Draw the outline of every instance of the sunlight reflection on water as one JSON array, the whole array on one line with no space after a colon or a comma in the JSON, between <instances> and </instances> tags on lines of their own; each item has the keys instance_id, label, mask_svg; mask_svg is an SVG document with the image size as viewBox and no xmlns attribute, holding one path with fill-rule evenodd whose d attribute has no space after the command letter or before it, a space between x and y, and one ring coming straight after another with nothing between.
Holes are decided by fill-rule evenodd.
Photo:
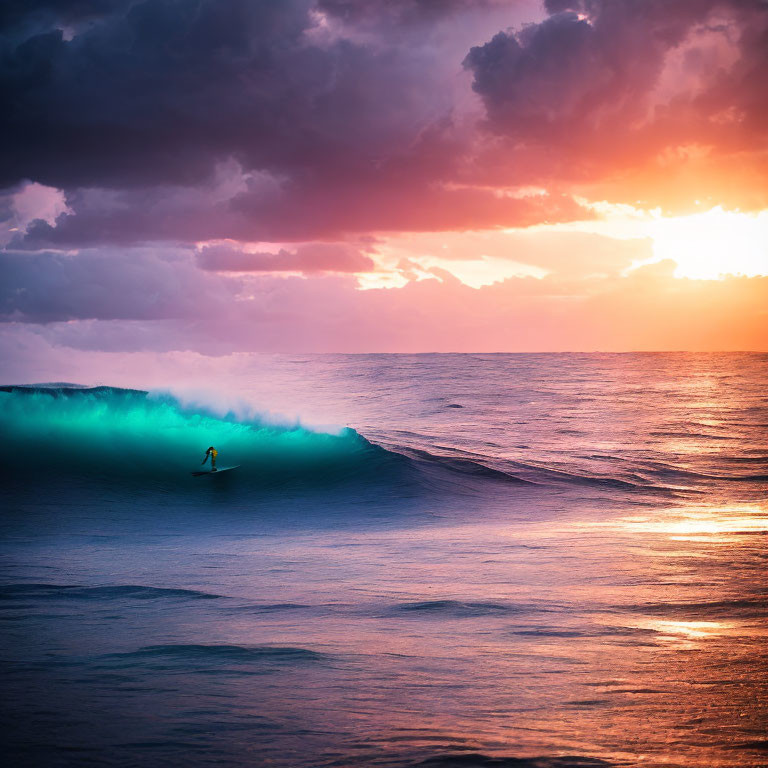
<instances>
[{"instance_id":1,"label":"sunlight reflection on water","mask_svg":"<svg viewBox=\"0 0 768 768\"><path fill-rule=\"evenodd\" d=\"M661 509L655 512L653 516L635 516L620 518L614 521L586 522L587 526L618 529L642 533L661 534L669 534L671 540L688 540L695 541L700 537L705 537L711 542L720 539L729 542L734 540L733 534L742 534L746 535L768 531L768 507L762 507L752 504L738 505L692 506Z\"/></svg>"}]
</instances>

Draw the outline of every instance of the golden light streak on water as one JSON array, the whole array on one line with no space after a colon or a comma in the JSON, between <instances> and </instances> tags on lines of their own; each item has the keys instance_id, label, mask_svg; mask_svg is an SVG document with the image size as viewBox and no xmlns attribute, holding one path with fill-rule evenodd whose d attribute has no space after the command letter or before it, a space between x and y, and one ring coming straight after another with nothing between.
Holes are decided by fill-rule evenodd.
<instances>
[{"instance_id":1,"label":"golden light streak on water","mask_svg":"<svg viewBox=\"0 0 768 768\"><path fill-rule=\"evenodd\" d=\"M717 621L704 621L654 620L643 624L643 626L665 635L677 635L695 639L704 639L715 636L726 634L728 629L733 629L735 624Z\"/></svg>"},{"instance_id":2,"label":"golden light streak on water","mask_svg":"<svg viewBox=\"0 0 768 768\"><path fill-rule=\"evenodd\" d=\"M616 521L602 522L587 522L583 525L614 529L622 529L634 533L667 534L672 541L694 541L705 538L710 543L732 541L737 536L768 532L768 509L754 504L744 505L712 506L692 506L659 510L654 516L636 516L620 518Z\"/></svg>"}]
</instances>

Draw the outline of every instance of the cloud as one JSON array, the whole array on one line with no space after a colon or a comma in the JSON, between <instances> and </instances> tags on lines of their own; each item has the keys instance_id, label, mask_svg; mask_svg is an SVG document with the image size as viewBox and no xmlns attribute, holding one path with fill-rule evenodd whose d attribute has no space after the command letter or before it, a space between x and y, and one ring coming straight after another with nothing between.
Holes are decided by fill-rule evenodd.
<instances>
[{"instance_id":1,"label":"cloud","mask_svg":"<svg viewBox=\"0 0 768 768\"><path fill-rule=\"evenodd\" d=\"M488 131L506 143L491 144L490 153L507 159L523 174L540 183L611 185L614 200L646 199L671 204L725 194L735 204L766 205L766 164L762 158L768 148L768 110L761 95L761 75L768 66L768 5L750 0L683 0L676 2L618 0L548 1L549 18L516 31L501 31L485 44L473 47L463 62L486 109ZM736 191L735 179L744 180L748 165L759 168L747 189Z\"/></svg>"},{"instance_id":2,"label":"cloud","mask_svg":"<svg viewBox=\"0 0 768 768\"><path fill-rule=\"evenodd\" d=\"M568 147L579 146L591 136L601 141L612 140L609 130L619 129L622 139L647 118L655 86L662 72L667 54L683 42L698 25L706 24L714 8L740 5L738 1L721 3L716 0L686 0L673 4L651 0L643 4L629 0L590 0L585 3L549 3L550 10L568 6L577 10L560 10L538 24L531 24L516 32L499 32L489 43L471 48L463 64L474 74L473 88L483 99L491 126L504 135L536 143L555 141ZM739 31L738 21L731 21L735 31Z\"/></svg>"},{"instance_id":3,"label":"cloud","mask_svg":"<svg viewBox=\"0 0 768 768\"><path fill-rule=\"evenodd\" d=\"M318 0L317 7L321 12L355 25L375 26L386 25L418 25L429 24L446 17L451 17L464 12L495 5L508 6L514 4L514 0L368 0L362 3L357 0Z\"/></svg>"},{"instance_id":4,"label":"cloud","mask_svg":"<svg viewBox=\"0 0 768 768\"><path fill-rule=\"evenodd\" d=\"M0 250L0 318L5 321L40 323L96 318L104 320L125 319L158 320L182 317L193 318L203 313L229 306L240 287L236 281L215 281L196 268L189 252L167 249L163 251L135 249L129 251L85 251L75 254L48 252L31 253Z\"/></svg>"},{"instance_id":5,"label":"cloud","mask_svg":"<svg viewBox=\"0 0 768 768\"><path fill-rule=\"evenodd\" d=\"M494 189L468 186L462 187L412 180L407 184L394 168L363 178L340 180L330 189L318 179L282 183L264 175L243 175L242 188L233 185L231 196L221 199L219 182L191 188L175 186L112 191L99 189L81 190L67 196L67 212L52 223L35 220L12 245L19 249L67 248L104 245L126 245L159 241L192 242L227 239L243 241L281 242L342 239L348 236L380 231L429 231L524 226L550 221L568 221L591 218L594 214L565 194L516 197L496 193Z\"/></svg>"},{"instance_id":6,"label":"cloud","mask_svg":"<svg viewBox=\"0 0 768 768\"><path fill-rule=\"evenodd\" d=\"M451 263L485 260L523 264L551 273L561 280L567 278L586 280L596 276L600 278L617 277L634 264L649 260L653 257L652 244L649 238L618 239L591 233L546 231L538 228L534 231L522 230L452 233L411 233L385 238L381 241L379 251L384 254L393 252L404 258L439 260L444 268L451 272Z\"/></svg>"},{"instance_id":7,"label":"cloud","mask_svg":"<svg viewBox=\"0 0 768 768\"><path fill-rule=\"evenodd\" d=\"M2 139L15 147L0 166L0 184L11 184L27 177L56 187L191 183L206 179L216 163L234 156L245 168L285 172L322 170L340 172L384 158L394 146L407 145L441 102L439 93L425 91L414 78L417 52L359 45L343 39L318 46L306 37L317 23L308 0L200 0L147 0L115 8L68 40L56 25L26 37L4 37L0 73L6 106Z\"/></svg>"},{"instance_id":8,"label":"cloud","mask_svg":"<svg viewBox=\"0 0 768 768\"><path fill-rule=\"evenodd\" d=\"M52 29L73 32L82 26L111 15L118 11L125 11L132 3L128 0L74 0L70 3L59 0L5 0L0 6L0 28L5 36L22 41Z\"/></svg>"},{"instance_id":9,"label":"cloud","mask_svg":"<svg viewBox=\"0 0 768 768\"><path fill-rule=\"evenodd\" d=\"M282 249L277 253L251 252L225 245L204 246L197 252L197 264L201 269L213 271L244 272L299 272L309 274L324 272L362 272L373 271L376 267L372 258L345 244L315 243L302 246L292 252Z\"/></svg>"},{"instance_id":10,"label":"cloud","mask_svg":"<svg viewBox=\"0 0 768 768\"><path fill-rule=\"evenodd\" d=\"M35 183L26 183L10 189L4 194L0 194L0 246L5 246L13 240L22 241L30 225L35 221L49 226L55 223L60 215L71 212L67 206L64 193L60 190Z\"/></svg>"}]
</instances>

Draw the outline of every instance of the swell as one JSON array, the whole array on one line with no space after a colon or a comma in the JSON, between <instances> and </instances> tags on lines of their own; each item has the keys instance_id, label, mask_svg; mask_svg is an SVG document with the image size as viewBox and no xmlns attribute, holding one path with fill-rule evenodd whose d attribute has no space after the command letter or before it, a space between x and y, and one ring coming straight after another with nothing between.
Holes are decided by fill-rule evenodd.
<instances>
[{"instance_id":1,"label":"swell","mask_svg":"<svg viewBox=\"0 0 768 768\"><path fill-rule=\"evenodd\" d=\"M698 491L714 483L765 483L768 477L764 471L745 471L731 473L699 471L661 460L641 460L609 455L572 456L564 462L550 463L487 456L444 446L432 446L427 450L411 445L400 445L383 439L382 444L391 450L408 457L428 475L431 469L444 470L469 479L490 480L521 485L542 486L570 485L672 496L682 493ZM760 466L761 458L749 460Z\"/></svg>"},{"instance_id":2,"label":"swell","mask_svg":"<svg viewBox=\"0 0 768 768\"><path fill-rule=\"evenodd\" d=\"M623 607L624 610L634 611L648 614L699 619L732 619L765 618L768 614L768 596L761 595L752 597L695 602L670 602L646 603L635 606Z\"/></svg>"},{"instance_id":3,"label":"swell","mask_svg":"<svg viewBox=\"0 0 768 768\"><path fill-rule=\"evenodd\" d=\"M173 599L202 600L221 599L220 595L195 590L179 588L162 588L137 585L123 585L92 587L77 585L58 585L42 583L21 583L0 586L0 600L10 601L23 600L99 600L124 599L151 600Z\"/></svg>"},{"instance_id":4,"label":"swell","mask_svg":"<svg viewBox=\"0 0 768 768\"><path fill-rule=\"evenodd\" d=\"M413 768L610 768L616 764L599 759L584 756L528 757L493 756L480 753L438 755L415 764Z\"/></svg>"},{"instance_id":5,"label":"swell","mask_svg":"<svg viewBox=\"0 0 768 768\"><path fill-rule=\"evenodd\" d=\"M230 644L166 644L160 645L146 646L131 652L111 654L106 658L139 662L155 659L168 659L183 662L201 662L205 663L228 662L311 662L323 659L324 655L304 648L273 646L246 646Z\"/></svg>"},{"instance_id":6,"label":"swell","mask_svg":"<svg viewBox=\"0 0 768 768\"><path fill-rule=\"evenodd\" d=\"M452 451L450 455L435 450L429 451L408 446L404 447L387 445L394 451L399 452L413 460L415 464L429 475L430 469L443 470L469 479L488 480L525 486L573 485L607 489L623 490L627 492L642 491L666 494L673 494L682 489L662 479L644 476L636 472L621 471L618 467L607 468L604 473L589 472L575 463L567 468L509 459L502 459ZM694 477L694 473L679 473L679 479Z\"/></svg>"},{"instance_id":7,"label":"swell","mask_svg":"<svg viewBox=\"0 0 768 768\"><path fill-rule=\"evenodd\" d=\"M520 606L501 603L462 601L446 599L402 603L392 608L393 614L427 617L433 616L439 618L473 618L487 616L516 614L533 610L528 606Z\"/></svg>"}]
</instances>

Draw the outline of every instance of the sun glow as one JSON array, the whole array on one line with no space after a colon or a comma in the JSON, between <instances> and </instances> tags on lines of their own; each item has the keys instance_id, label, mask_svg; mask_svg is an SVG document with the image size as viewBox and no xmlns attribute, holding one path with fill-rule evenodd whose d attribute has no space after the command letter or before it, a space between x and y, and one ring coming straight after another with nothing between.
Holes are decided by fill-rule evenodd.
<instances>
[{"instance_id":1,"label":"sun glow","mask_svg":"<svg viewBox=\"0 0 768 768\"><path fill-rule=\"evenodd\" d=\"M750 277L768 274L768 212L764 211L756 215L727 211L716 207L706 212L682 217L655 219L650 228L655 260L671 259L678 265L674 275L679 278L704 279L717 279L726 275L741 275Z\"/></svg>"},{"instance_id":2,"label":"sun glow","mask_svg":"<svg viewBox=\"0 0 768 768\"><path fill-rule=\"evenodd\" d=\"M650 240L652 257L634 263L625 274L644 266L664 260L671 260L677 263L674 277L706 280L714 280L730 275L751 277L768 276L768 210L752 213L725 210L720 206L685 216L664 216L661 208L645 209L631 205L588 200L576 197L578 203L594 212L595 219L533 226L528 231L553 232L583 232L621 240Z\"/></svg>"}]
</instances>

